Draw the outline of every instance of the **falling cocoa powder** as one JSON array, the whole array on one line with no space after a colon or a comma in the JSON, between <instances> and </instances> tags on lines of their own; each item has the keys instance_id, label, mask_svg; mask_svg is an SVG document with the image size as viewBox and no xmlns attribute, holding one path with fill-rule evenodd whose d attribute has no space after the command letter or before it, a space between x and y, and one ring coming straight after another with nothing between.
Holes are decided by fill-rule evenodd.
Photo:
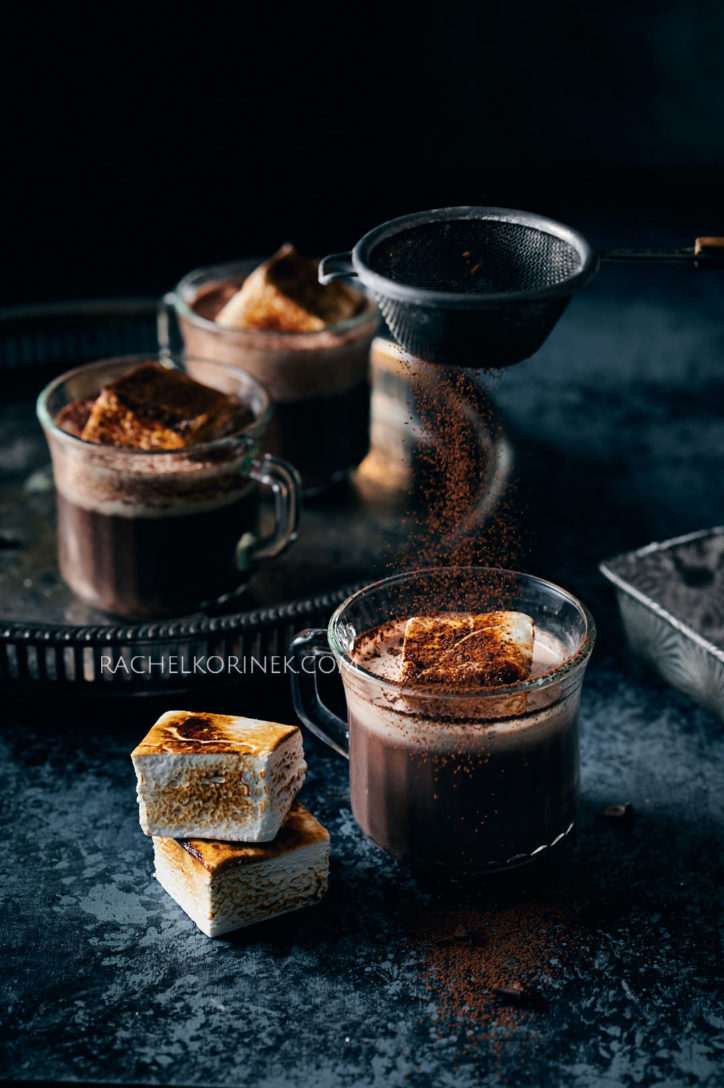
<instances>
[{"instance_id":1,"label":"falling cocoa powder","mask_svg":"<svg viewBox=\"0 0 724 1088\"><path fill-rule=\"evenodd\" d=\"M405 950L413 964L414 996L435 1007L435 1029L440 1039L455 1033L461 1040L460 1055L474 1057L481 1047L498 1054L523 1027L529 1040L545 1022L547 1004L555 998L572 969L582 973L590 961L585 913L595 896L583 887L570 886L560 873L552 878L552 892L508 876L475 884L450 884L443 893L420 897L427 903L406 924ZM410 518L415 524L414 540L402 565L407 568L475 566L520 570L528 550L515 484L506 482L487 518L477 522L470 517L479 501L482 480L493 468L479 442L481 421L493 439L490 449L497 449L503 429L491 396L498 377L492 372L481 377L461 369L436 367L409 360L402 363L413 392L414 414L431 440L421 443L417 456L417 492ZM434 761L436 768L452 764L461 778L470 772L463 752L433 755L422 750L415 756L421 763ZM424 599L430 588L421 586L419 602L410 598L410 586L404 587L411 613L439 609L439 583L434 601ZM505 608L506 581L500 574L499 608ZM459 589L450 570L450 588ZM495 595L495 575L490 573Z\"/></svg>"},{"instance_id":2,"label":"falling cocoa powder","mask_svg":"<svg viewBox=\"0 0 724 1088\"><path fill-rule=\"evenodd\" d=\"M472 566L519 569L527 549L515 486L491 461L502 447L503 428L491 394L498 377L494 371L481 376L458 367L438 367L402 357L401 365L412 390L414 415L422 424L426 437L416 453L416 492L413 509L408 512L408 520L415 525L414 542L402 565L409 568ZM486 516L481 516L481 497L494 479L499 483ZM480 442L481 429L487 430L491 440L489 445Z\"/></svg>"}]
</instances>

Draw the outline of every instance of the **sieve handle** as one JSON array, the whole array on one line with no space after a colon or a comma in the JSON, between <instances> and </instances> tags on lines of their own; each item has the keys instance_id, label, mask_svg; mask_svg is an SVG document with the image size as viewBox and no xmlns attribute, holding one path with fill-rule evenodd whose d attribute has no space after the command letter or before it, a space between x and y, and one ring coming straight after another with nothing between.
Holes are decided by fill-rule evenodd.
<instances>
[{"instance_id":1,"label":"sieve handle","mask_svg":"<svg viewBox=\"0 0 724 1088\"><path fill-rule=\"evenodd\" d=\"M624 260L643 261L680 261L693 263L698 267L719 268L724 267L724 237L708 236L697 237L694 246L670 251L660 250L605 250L600 253L601 260L619 261Z\"/></svg>"},{"instance_id":2,"label":"sieve handle","mask_svg":"<svg viewBox=\"0 0 724 1088\"><path fill-rule=\"evenodd\" d=\"M708 236L697 237L695 242L694 251L697 266L711 266L720 267L724 266L724 237Z\"/></svg>"},{"instance_id":3,"label":"sieve handle","mask_svg":"<svg viewBox=\"0 0 724 1088\"><path fill-rule=\"evenodd\" d=\"M320 260L318 275L319 282L324 285L338 279L357 278L357 273L353 266L350 252L343 252L326 256Z\"/></svg>"}]
</instances>

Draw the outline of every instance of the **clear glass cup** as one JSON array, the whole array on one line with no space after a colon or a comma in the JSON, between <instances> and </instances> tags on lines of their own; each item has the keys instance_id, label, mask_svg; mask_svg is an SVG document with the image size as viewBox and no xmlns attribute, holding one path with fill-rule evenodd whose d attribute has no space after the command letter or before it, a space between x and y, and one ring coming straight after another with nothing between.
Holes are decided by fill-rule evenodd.
<instances>
[{"instance_id":1,"label":"clear glass cup","mask_svg":"<svg viewBox=\"0 0 724 1088\"><path fill-rule=\"evenodd\" d=\"M239 433L180 450L140 450L87 442L61 429L55 421L62 408L78 399L97 394L103 386L148 359L148 355L110 358L79 367L56 378L40 393L36 410L51 452L56 491L58 557L61 574L74 592L91 605L118 616L139 620L181 614L224 599L244 586L257 563L278 556L297 536L300 484L295 470L283 461L258 452L271 415L270 397L257 381L240 370L204 360L162 360L192 374L199 381L238 397L253 412L253 421ZM269 489L275 501L274 529L266 536L259 530L259 488Z\"/></svg>"},{"instance_id":2,"label":"clear glass cup","mask_svg":"<svg viewBox=\"0 0 724 1088\"><path fill-rule=\"evenodd\" d=\"M293 701L300 720L319 738L349 760L351 805L355 818L366 835L381 848L409 865L495 871L523 864L546 852L569 834L576 818L579 789L579 705L583 677L595 640L595 624L589 612L575 597L553 584L530 575L485 568L426 569L389 578L356 592L333 614L327 630L302 631L291 643ZM414 615L518 610L531 616L536 626L535 675L523 682L502 687L465 691L406 685L382 678L361 665L354 646L361 635ZM347 706L347 722L330 711L320 698L317 681L332 653L341 675Z\"/></svg>"},{"instance_id":3,"label":"clear glass cup","mask_svg":"<svg viewBox=\"0 0 724 1088\"><path fill-rule=\"evenodd\" d=\"M225 328L195 308L223 285L232 284L237 290L258 262L240 261L199 269L188 274L164 298L159 316L159 343L164 350L183 349L189 356L214 360L244 369L264 385L273 400L275 414L264 441L264 449L291 462L299 471L305 493L319 492L350 473L363 460L369 449L370 409L370 347L380 321L379 312L370 301L361 314L319 331L303 332Z\"/></svg>"}]
</instances>

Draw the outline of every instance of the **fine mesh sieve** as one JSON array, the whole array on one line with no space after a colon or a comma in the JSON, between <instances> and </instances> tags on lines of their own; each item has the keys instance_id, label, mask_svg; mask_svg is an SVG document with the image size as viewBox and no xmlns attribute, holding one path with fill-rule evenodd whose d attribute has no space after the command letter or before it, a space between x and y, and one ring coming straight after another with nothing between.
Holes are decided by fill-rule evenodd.
<instances>
[{"instance_id":1,"label":"fine mesh sieve","mask_svg":"<svg viewBox=\"0 0 724 1088\"><path fill-rule=\"evenodd\" d=\"M319 278L323 284L339 278L356 278L376 301L393 336L408 353L429 362L477 368L505 367L528 357L541 346L575 292L595 274L600 258L694 258L695 250L679 250L672 254L613 252L599 255L580 233L544 216L511 209L488 207L456 207L417 213L387 222L365 234L350 253L335 254L321 260Z\"/></svg>"}]
</instances>

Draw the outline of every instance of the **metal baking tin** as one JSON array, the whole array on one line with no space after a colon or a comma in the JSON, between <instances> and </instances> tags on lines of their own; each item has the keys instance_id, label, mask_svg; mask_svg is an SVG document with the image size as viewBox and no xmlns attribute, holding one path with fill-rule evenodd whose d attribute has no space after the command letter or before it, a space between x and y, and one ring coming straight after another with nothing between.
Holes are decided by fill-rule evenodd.
<instances>
[{"instance_id":1,"label":"metal baking tin","mask_svg":"<svg viewBox=\"0 0 724 1088\"><path fill-rule=\"evenodd\" d=\"M632 650L671 684L724 721L724 525L648 545L600 564L601 573L614 585L620 614L628 642Z\"/></svg>"}]
</instances>

